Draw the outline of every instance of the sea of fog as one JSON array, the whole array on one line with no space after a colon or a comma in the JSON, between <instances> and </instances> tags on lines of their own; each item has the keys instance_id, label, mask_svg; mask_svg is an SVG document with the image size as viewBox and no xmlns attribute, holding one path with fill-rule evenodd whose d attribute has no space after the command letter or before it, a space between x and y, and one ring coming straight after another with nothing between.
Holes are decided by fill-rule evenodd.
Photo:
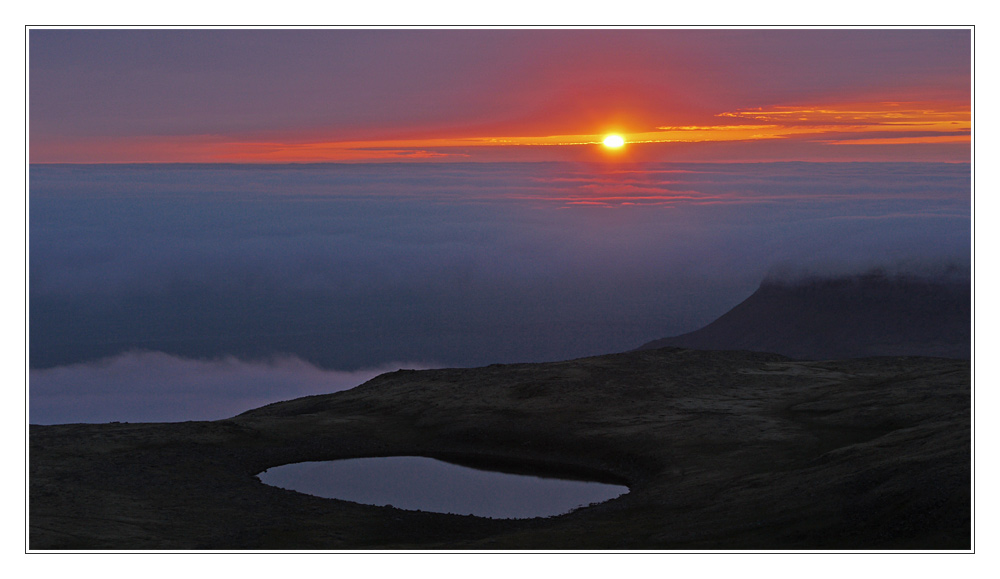
<instances>
[{"instance_id":1,"label":"sea of fog","mask_svg":"<svg viewBox=\"0 0 1000 579\"><path fill-rule=\"evenodd\" d=\"M808 163L595 165L561 163L290 165L33 165L29 173L29 406L31 423L221 419L269 402L350 388L386 370L556 360L628 350L648 341L697 329L749 296L769 271L850 272L875 267L930 270L952 264L968 267L971 248L971 176L968 164Z\"/></svg>"}]
</instances>

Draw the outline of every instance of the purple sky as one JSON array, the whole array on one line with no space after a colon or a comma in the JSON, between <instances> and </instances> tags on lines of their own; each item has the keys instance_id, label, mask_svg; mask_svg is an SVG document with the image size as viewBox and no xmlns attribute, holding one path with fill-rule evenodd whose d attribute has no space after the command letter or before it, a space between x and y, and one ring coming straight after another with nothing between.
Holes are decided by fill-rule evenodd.
<instances>
[{"instance_id":1,"label":"purple sky","mask_svg":"<svg viewBox=\"0 0 1000 579\"><path fill-rule=\"evenodd\" d=\"M972 33L968 30L308 30L37 30L29 33L31 162L375 160L424 158L447 160L545 160L595 157L596 137L611 132L627 135L631 160L837 159L968 160Z\"/></svg>"}]
</instances>

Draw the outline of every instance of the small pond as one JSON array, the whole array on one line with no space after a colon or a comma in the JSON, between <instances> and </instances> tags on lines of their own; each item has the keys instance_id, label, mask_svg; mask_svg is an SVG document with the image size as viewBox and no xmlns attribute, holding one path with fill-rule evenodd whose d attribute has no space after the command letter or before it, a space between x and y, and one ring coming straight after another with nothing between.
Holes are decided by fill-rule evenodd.
<instances>
[{"instance_id":1,"label":"small pond","mask_svg":"<svg viewBox=\"0 0 1000 579\"><path fill-rule=\"evenodd\" d=\"M606 501L628 492L625 486L600 483L520 475L474 469L424 457L398 456L289 464L271 468L259 474L260 480L266 484L311 495L379 506L390 505L403 509L498 518L521 518L544 517L566 513L579 507Z\"/></svg>"}]
</instances>

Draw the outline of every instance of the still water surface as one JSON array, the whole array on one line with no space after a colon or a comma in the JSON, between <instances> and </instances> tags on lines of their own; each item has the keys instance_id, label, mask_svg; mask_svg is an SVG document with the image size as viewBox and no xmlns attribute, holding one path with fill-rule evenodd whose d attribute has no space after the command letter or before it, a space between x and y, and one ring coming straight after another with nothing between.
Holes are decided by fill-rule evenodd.
<instances>
[{"instance_id":1,"label":"still water surface","mask_svg":"<svg viewBox=\"0 0 1000 579\"><path fill-rule=\"evenodd\" d=\"M319 462L305 462L274 467L258 475L261 481L269 485L327 498L332 498L373 505L391 505L397 508L498 518L526 518L551 516L565 513L579 507L612 499L628 492L628 488L620 485L527 476L472 469L424 457L380 457Z\"/></svg>"}]
</instances>

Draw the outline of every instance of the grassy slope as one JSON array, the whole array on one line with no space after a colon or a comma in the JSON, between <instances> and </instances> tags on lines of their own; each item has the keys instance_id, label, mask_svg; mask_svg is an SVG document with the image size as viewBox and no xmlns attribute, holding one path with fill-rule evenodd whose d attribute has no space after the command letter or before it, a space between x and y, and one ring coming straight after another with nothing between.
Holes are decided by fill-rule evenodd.
<instances>
[{"instance_id":1,"label":"grassy slope","mask_svg":"<svg viewBox=\"0 0 1000 579\"><path fill-rule=\"evenodd\" d=\"M768 354L677 350L666 348L546 364L496 365L483 368L393 372L349 391L273 404L221 422L32 426L30 433L30 549L496 549L970 549L970 380L968 360L894 357L806 363ZM383 455L423 455L519 471L552 473L628 482L631 492L613 501L554 518L511 521L405 511L316 498L263 485L254 475L271 466L302 461Z\"/></svg>"}]
</instances>

